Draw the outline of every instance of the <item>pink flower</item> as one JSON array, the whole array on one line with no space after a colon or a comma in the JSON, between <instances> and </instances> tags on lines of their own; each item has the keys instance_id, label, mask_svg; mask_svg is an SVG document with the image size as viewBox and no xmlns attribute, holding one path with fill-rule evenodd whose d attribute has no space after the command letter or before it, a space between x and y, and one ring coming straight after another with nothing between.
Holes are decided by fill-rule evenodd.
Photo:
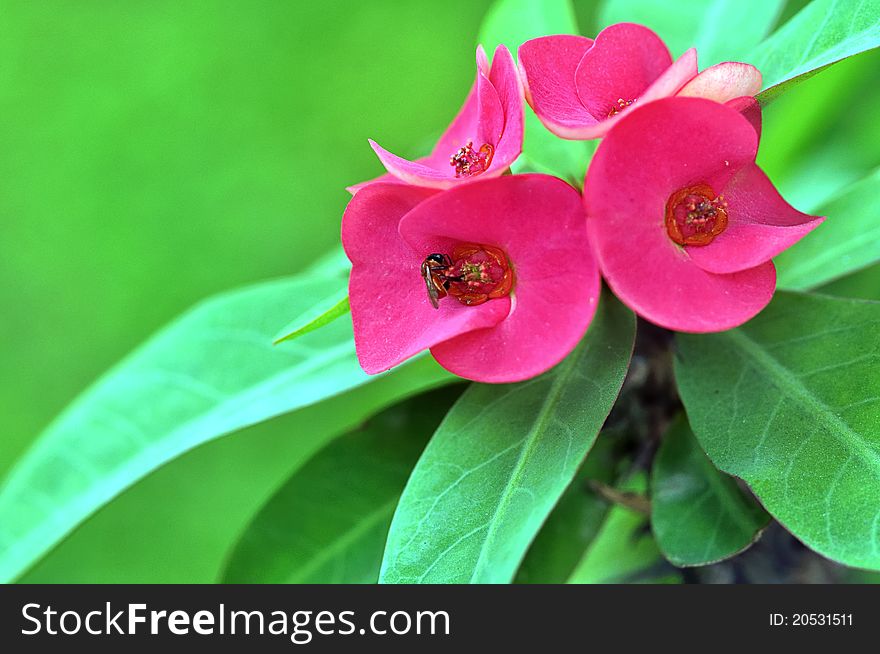
<instances>
[{"instance_id":1,"label":"pink flower","mask_svg":"<svg viewBox=\"0 0 880 654\"><path fill-rule=\"evenodd\" d=\"M642 105L653 100L674 95L706 97L723 103L738 97L755 95L761 89L761 75L755 67L744 63L726 62L713 66L698 74L696 50L690 49L674 62L666 46L652 30L637 24L621 23L607 27L597 35L595 42L587 37L564 35L542 37L525 42L518 51L527 100L543 124L552 132L566 139L591 139L603 136L633 104Z\"/></svg>"},{"instance_id":2,"label":"pink flower","mask_svg":"<svg viewBox=\"0 0 880 654\"><path fill-rule=\"evenodd\" d=\"M720 331L738 326L758 313L770 300L775 289L775 270L771 258L794 243L825 220L798 212L784 200L755 162L759 136L753 124L734 108L699 98L666 98L635 109L606 136L596 152L585 179L584 196L589 232L604 278L618 297L641 316L666 328L690 332Z\"/></svg>"},{"instance_id":3,"label":"pink flower","mask_svg":"<svg viewBox=\"0 0 880 654\"><path fill-rule=\"evenodd\" d=\"M462 108L428 157L414 161L408 161L389 152L370 139L370 144L390 175L406 183L433 188L447 188L479 178L497 177L504 173L522 151L524 118L521 85L512 56L505 46L497 46L491 68L481 45L477 50L477 71L476 80ZM370 182L365 182L349 188L352 194ZM386 176L380 181L389 181Z\"/></svg>"},{"instance_id":4,"label":"pink flower","mask_svg":"<svg viewBox=\"0 0 880 654\"><path fill-rule=\"evenodd\" d=\"M579 193L563 181L546 175L529 174L485 180L441 192L412 186L377 182L364 187L351 200L342 219L342 244L352 264L349 291L356 349L361 366L369 375L385 371L428 347L442 367L462 377L483 382L514 382L532 377L554 366L574 348L585 332L594 314L600 287L598 269L587 238L586 223Z\"/></svg>"}]
</instances>

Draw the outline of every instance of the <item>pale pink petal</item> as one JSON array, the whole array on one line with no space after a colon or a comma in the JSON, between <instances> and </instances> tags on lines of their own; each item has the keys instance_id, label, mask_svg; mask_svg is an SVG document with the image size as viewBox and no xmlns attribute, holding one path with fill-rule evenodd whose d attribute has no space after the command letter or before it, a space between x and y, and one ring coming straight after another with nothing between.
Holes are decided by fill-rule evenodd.
<instances>
[{"instance_id":1,"label":"pale pink petal","mask_svg":"<svg viewBox=\"0 0 880 654\"><path fill-rule=\"evenodd\" d=\"M737 62L723 62L710 67L700 73L691 79L677 94L684 97L701 97L724 103L735 98L746 96L755 96L760 92L762 84L762 76L758 69L749 64Z\"/></svg>"},{"instance_id":2,"label":"pale pink petal","mask_svg":"<svg viewBox=\"0 0 880 654\"><path fill-rule=\"evenodd\" d=\"M706 246L685 246L692 261L706 271L717 273L731 273L754 267L767 261L792 245L819 225L824 219L799 212L783 199L772 183L757 165L752 164L741 169L721 192L728 205L727 211L729 220L727 228Z\"/></svg>"},{"instance_id":3,"label":"pale pink petal","mask_svg":"<svg viewBox=\"0 0 880 654\"><path fill-rule=\"evenodd\" d=\"M516 175L481 181L449 190L426 201L405 216L400 225L400 233L414 251L448 251L456 244L466 242L500 247L507 253L516 273L512 308L508 317L493 327L476 331L473 337L459 336L435 345L431 351L440 364L460 376L483 382L511 382L529 378L552 367L573 349L585 332L595 311L599 293L599 276L587 237L583 211L578 193L563 181L544 175ZM499 301L489 300L487 306Z\"/></svg>"},{"instance_id":4,"label":"pale pink petal","mask_svg":"<svg viewBox=\"0 0 880 654\"><path fill-rule=\"evenodd\" d=\"M405 185L376 183L362 189L353 197L345 211L342 224L342 244L353 265L349 285L349 295L357 356L362 367L369 375L382 372L434 344L472 330L495 325L509 313L510 303L507 297L475 307L467 307L457 302L441 302L440 308L435 310L430 304L420 270L421 264L428 252L415 252L400 238L397 225L405 214L435 193L430 190Z\"/></svg>"},{"instance_id":5,"label":"pale pink petal","mask_svg":"<svg viewBox=\"0 0 880 654\"><path fill-rule=\"evenodd\" d=\"M775 270L770 262L741 272L721 275L708 272L695 264L685 250L669 239L664 222L666 202L675 190L706 182L714 189L724 189L734 174L753 163L757 147L757 136L750 123L734 110L711 101L694 98L664 98L636 108L607 135L594 156L585 180L584 195L589 232L603 275L619 298L643 317L666 328L691 332L719 331L735 327L755 315L769 302L775 288Z\"/></svg>"},{"instance_id":6,"label":"pale pink petal","mask_svg":"<svg viewBox=\"0 0 880 654\"><path fill-rule=\"evenodd\" d=\"M597 35L594 45L584 55L576 71L575 82L577 93L582 105L597 120L605 120L617 105L618 100L630 101L638 99L648 88L673 63L667 47L655 33L644 26L628 23L622 23L608 26Z\"/></svg>"},{"instance_id":7,"label":"pale pink petal","mask_svg":"<svg viewBox=\"0 0 880 654\"><path fill-rule=\"evenodd\" d=\"M575 86L575 74L583 56L593 44L593 40L582 36L566 35L556 35L533 39L522 44L518 51L522 81L525 87L526 99L542 123L552 132L558 134L562 131L596 124L596 120L582 105Z\"/></svg>"}]
</instances>

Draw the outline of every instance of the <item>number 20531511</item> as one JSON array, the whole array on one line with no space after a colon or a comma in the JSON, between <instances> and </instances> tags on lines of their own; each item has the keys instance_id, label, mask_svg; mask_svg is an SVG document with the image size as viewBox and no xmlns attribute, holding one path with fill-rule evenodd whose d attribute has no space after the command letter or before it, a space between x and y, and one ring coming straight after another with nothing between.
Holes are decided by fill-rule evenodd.
<instances>
[{"instance_id":1,"label":"number 20531511","mask_svg":"<svg viewBox=\"0 0 880 654\"><path fill-rule=\"evenodd\" d=\"M787 615L780 613L771 613L769 618L770 626L853 626L853 614L835 613L795 613Z\"/></svg>"}]
</instances>

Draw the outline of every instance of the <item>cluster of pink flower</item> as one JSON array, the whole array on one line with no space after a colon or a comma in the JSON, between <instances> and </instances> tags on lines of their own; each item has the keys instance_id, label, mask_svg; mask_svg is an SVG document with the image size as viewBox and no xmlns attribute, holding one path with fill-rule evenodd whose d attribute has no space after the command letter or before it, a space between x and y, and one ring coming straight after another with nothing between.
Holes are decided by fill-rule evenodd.
<instances>
[{"instance_id":1,"label":"cluster of pink flower","mask_svg":"<svg viewBox=\"0 0 880 654\"><path fill-rule=\"evenodd\" d=\"M761 110L754 96L761 88L760 71L747 64L726 62L699 72L693 48L675 61L658 35L638 24L617 24L604 29L594 40L578 36L549 36L528 41L519 48L519 71L506 47L497 48L490 67L482 47L477 50L477 79L462 109L429 156L414 162L403 159L370 142L389 174L351 188L354 195L342 219L342 243L353 265L349 290L357 354L366 373L382 372L428 347L440 365L463 377L487 383L525 380L548 369L565 357L585 334L597 306L601 275L620 300L647 320L669 329L691 332L721 331L744 323L768 304L776 287L772 258L822 222L788 205L755 162L761 127ZM539 174L504 175L521 152L524 129L523 96L549 131L568 139L604 138L590 163L582 193L558 178Z\"/></svg>"}]
</instances>

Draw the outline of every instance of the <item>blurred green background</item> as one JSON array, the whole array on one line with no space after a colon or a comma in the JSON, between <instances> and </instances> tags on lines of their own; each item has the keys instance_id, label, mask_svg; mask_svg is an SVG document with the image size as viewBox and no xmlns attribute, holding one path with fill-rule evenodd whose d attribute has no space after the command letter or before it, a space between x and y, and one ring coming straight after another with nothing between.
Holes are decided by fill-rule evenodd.
<instances>
[{"instance_id":1,"label":"blurred green background","mask_svg":"<svg viewBox=\"0 0 880 654\"><path fill-rule=\"evenodd\" d=\"M416 155L454 116L473 78L473 45L489 0L326 2L310 4L283 0L188 2L154 0L4 1L0 17L0 408L0 475L72 397L151 333L199 299L234 286L300 271L338 240L339 220L348 197L344 187L382 171L366 141L369 136L402 155ZM301 412L202 446L153 474L95 515L25 577L24 581L158 582L215 580L228 547L247 520L326 432L346 426L343 399L339 411ZM878 91L872 80L880 60L874 52L842 64L808 82L769 108L760 161L782 188L814 177L813 196L792 199L803 210L822 198L822 187L854 180L879 161L880 123L854 106L877 107ZM590 34L594 3L578 3L582 31Z\"/></svg>"},{"instance_id":2,"label":"blurred green background","mask_svg":"<svg viewBox=\"0 0 880 654\"><path fill-rule=\"evenodd\" d=\"M393 1L301 3L282 0L189 2L173 0L6 2L0 12L0 302L1 473L76 394L160 326L205 296L243 284L296 272L338 241L339 219L349 196L344 187L382 172L366 140L369 136L405 153L445 126L456 112L473 78L473 42L489 1L455 0L441 4ZM26 581L210 581L235 534L295 464L302 447L290 438L334 427L325 411L275 422L201 447L151 476L90 520L27 577Z\"/></svg>"}]
</instances>

